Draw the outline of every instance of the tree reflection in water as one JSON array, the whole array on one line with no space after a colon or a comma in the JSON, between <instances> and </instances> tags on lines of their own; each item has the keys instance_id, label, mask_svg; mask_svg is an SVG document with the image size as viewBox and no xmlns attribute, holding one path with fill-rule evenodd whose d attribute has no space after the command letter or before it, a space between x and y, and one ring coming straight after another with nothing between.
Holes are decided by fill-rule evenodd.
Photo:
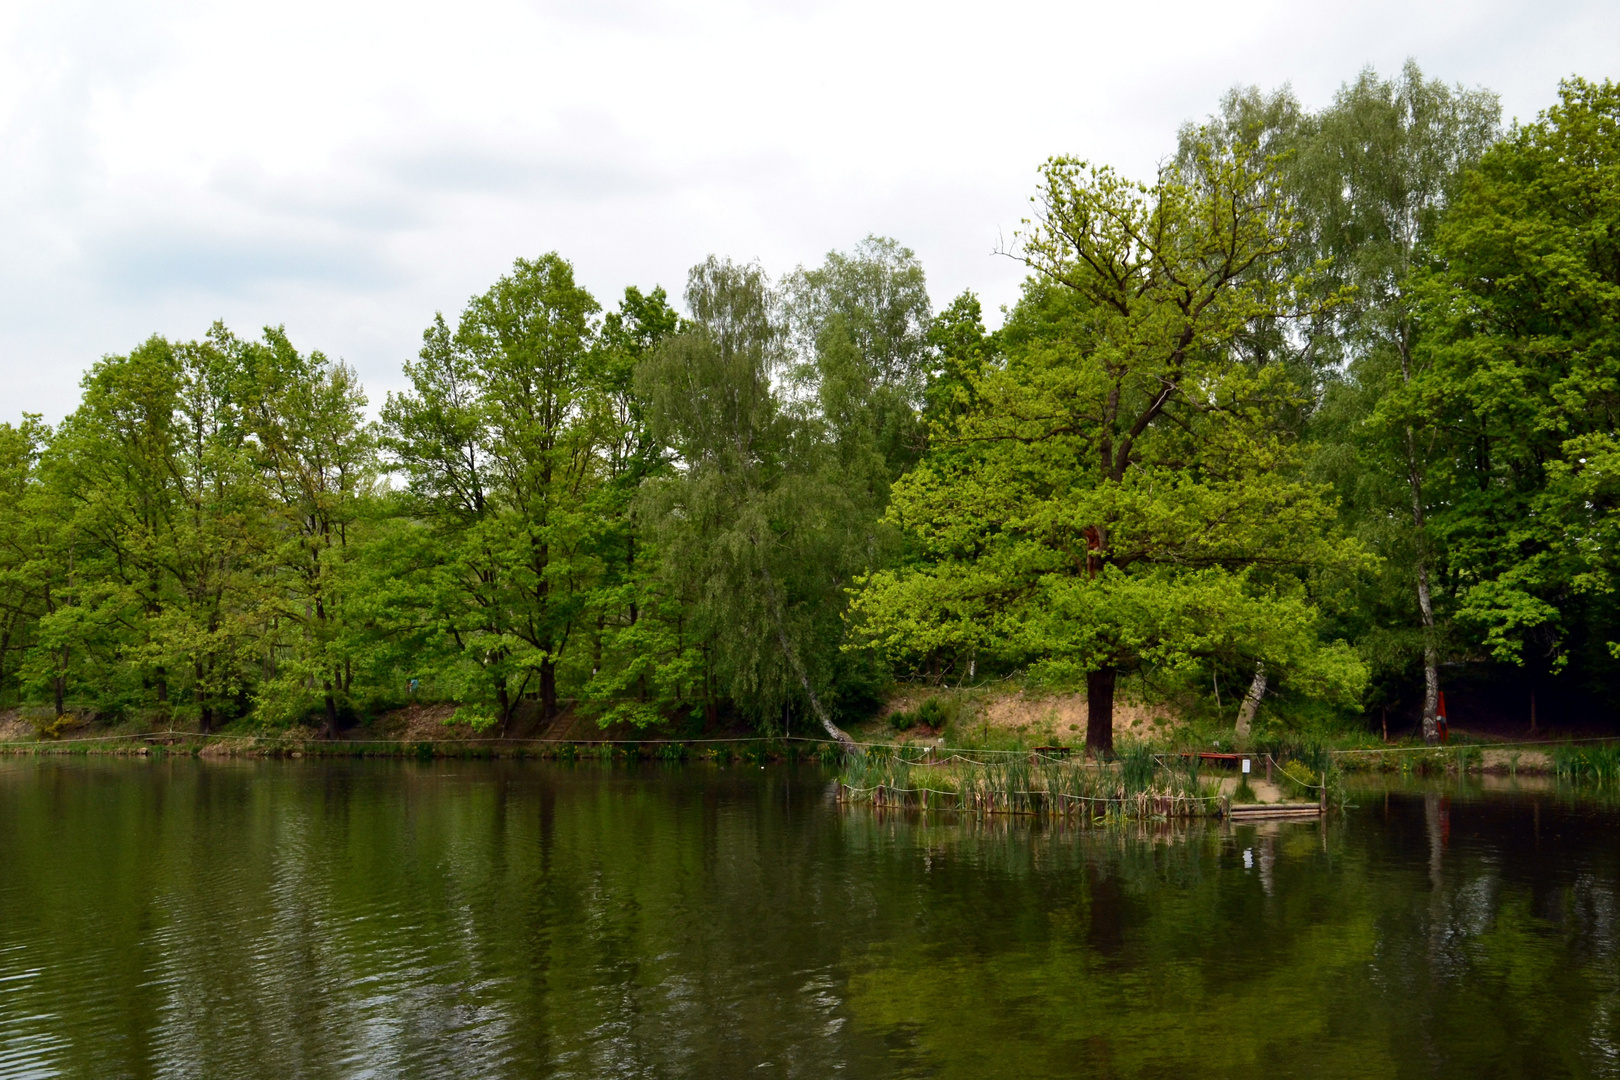
<instances>
[{"instance_id":1,"label":"tree reflection in water","mask_svg":"<svg viewBox=\"0 0 1620 1080\"><path fill-rule=\"evenodd\" d=\"M1617 811L1560 789L1535 792L1370 791L1329 823L1085 825L843 808L827 799L825 773L785 768L625 768L497 763L108 763L0 761L0 1075L283 1077L782 1076L1147 1076L1620 1075L1620 951L1616 947Z\"/></svg>"}]
</instances>

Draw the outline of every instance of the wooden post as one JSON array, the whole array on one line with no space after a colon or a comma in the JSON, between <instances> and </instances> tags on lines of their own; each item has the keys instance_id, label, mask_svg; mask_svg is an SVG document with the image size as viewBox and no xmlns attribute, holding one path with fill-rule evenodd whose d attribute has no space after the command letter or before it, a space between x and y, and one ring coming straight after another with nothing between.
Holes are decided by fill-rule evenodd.
<instances>
[{"instance_id":1,"label":"wooden post","mask_svg":"<svg viewBox=\"0 0 1620 1080\"><path fill-rule=\"evenodd\" d=\"M1321 813L1325 815L1328 806L1327 791L1327 775L1325 771L1321 776L1321 786L1319 790L1319 808Z\"/></svg>"}]
</instances>

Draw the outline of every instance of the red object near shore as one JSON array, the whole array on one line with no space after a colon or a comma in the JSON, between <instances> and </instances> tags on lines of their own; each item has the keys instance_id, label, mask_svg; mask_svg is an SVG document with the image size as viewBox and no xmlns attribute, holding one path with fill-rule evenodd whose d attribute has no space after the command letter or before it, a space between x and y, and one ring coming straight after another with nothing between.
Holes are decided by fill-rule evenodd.
<instances>
[{"instance_id":1,"label":"red object near shore","mask_svg":"<svg viewBox=\"0 0 1620 1080\"><path fill-rule=\"evenodd\" d=\"M1449 724L1443 691L1439 691L1437 702L1437 733L1441 742L1449 742Z\"/></svg>"}]
</instances>

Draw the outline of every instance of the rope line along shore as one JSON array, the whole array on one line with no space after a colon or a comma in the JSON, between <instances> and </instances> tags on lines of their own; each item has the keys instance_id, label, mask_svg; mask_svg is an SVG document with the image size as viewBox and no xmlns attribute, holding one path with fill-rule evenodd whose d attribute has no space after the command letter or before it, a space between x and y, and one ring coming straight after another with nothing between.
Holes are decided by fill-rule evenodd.
<instances>
[{"instance_id":1,"label":"rope line along shore","mask_svg":"<svg viewBox=\"0 0 1620 1080\"><path fill-rule=\"evenodd\" d=\"M1620 736L1510 742L1466 743L1438 745L1397 746L1366 748L1334 749L1326 751L1333 755L1432 752L1455 752L1459 750L1495 750L1534 747L1551 747L1597 743L1611 743L1620 742Z\"/></svg>"},{"instance_id":2,"label":"rope line along shore","mask_svg":"<svg viewBox=\"0 0 1620 1080\"><path fill-rule=\"evenodd\" d=\"M303 739L289 740L278 734L205 733L161 730L152 732L115 734L56 739L19 740L0 742L0 746L45 747L135 739L153 740L167 738L183 741L223 740L281 742L291 745L308 745L332 747L356 747L382 745L418 746L423 745L462 745L472 743L493 743L505 745L530 744L560 746L634 745L686 745L736 743L800 742L816 745L838 745L831 740L796 736L747 736L681 739L677 738L621 739L552 739L537 737L504 737L373 738L348 740Z\"/></svg>"},{"instance_id":3,"label":"rope line along shore","mask_svg":"<svg viewBox=\"0 0 1620 1080\"><path fill-rule=\"evenodd\" d=\"M1039 791L1008 790L994 792L995 795L1039 796L1059 800L1118 803L1135 796L1110 797L1102 796L1087 796ZM889 785L875 785L868 788L840 782L840 788L852 792L865 793L879 791L902 793L917 793L921 792L962 797L962 792L925 788L902 788ZM1223 800L1224 795L1206 796L1177 795L1149 795L1150 798L1177 801L1206 802Z\"/></svg>"}]
</instances>

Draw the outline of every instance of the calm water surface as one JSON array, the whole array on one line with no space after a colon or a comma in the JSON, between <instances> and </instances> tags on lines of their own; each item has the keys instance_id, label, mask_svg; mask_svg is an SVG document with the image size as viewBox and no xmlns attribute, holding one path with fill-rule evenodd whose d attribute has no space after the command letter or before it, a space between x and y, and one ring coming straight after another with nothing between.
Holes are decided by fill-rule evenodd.
<instances>
[{"instance_id":1,"label":"calm water surface","mask_svg":"<svg viewBox=\"0 0 1620 1080\"><path fill-rule=\"evenodd\" d=\"M0 1077L975 1077L1620 1077L1620 811L1567 793L1361 789L1356 809L1327 825L1118 829L970 823L841 809L829 802L826 773L785 767L620 768L519 763L110 762L0 760Z\"/></svg>"}]
</instances>

